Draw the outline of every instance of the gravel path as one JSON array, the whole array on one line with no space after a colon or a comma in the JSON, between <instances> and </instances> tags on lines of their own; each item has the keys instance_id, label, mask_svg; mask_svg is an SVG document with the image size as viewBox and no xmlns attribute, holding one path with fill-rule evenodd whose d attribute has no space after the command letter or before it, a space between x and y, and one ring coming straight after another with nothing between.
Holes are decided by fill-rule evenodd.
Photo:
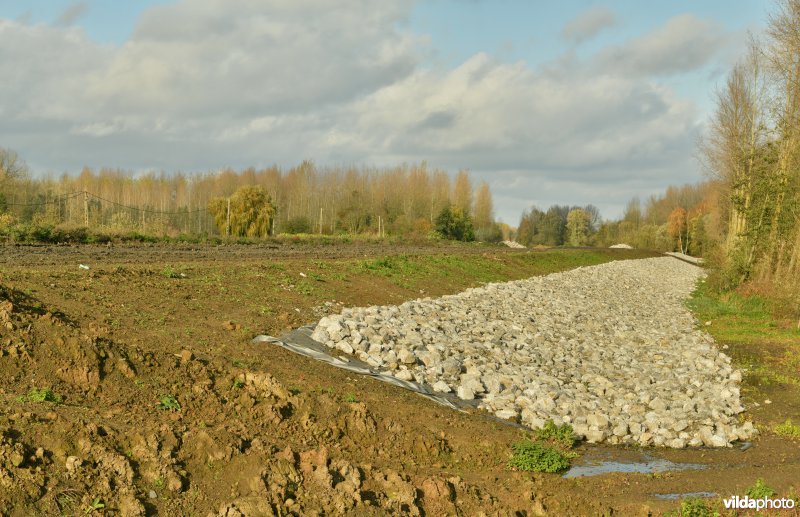
<instances>
[{"instance_id":1,"label":"gravel path","mask_svg":"<svg viewBox=\"0 0 800 517\"><path fill-rule=\"evenodd\" d=\"M401 305L347 309L339 315L320 319L312 338L331 347L357 356L380 370L390 371L395 377L427 383L436 391L455 392L463 399L478 399L479 407L534 428L542 427L547 419L572 424L576 434L591 442L632 443L680 448L688 446L726 446L736 440L746 440L756 432L751 423L739 424L736 415L744 410L739 399L740 372L731 367L730 358L718 351L710 335L695 329L695 320L682 304L702 275L701 269L670 257L613 262L514 282L491 284L440 298L409 301Z\"/></svg>"}]
</instances>

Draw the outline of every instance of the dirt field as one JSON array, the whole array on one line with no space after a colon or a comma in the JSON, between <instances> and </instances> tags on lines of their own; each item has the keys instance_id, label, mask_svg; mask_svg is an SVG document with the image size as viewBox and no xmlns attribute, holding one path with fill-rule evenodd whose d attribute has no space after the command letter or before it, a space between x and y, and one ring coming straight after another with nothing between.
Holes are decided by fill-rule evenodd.
<instances>
[{"instance_id":1,"label":"dirt field","mask_svg":"<svg viewBox=\"0 0 800 517\"><path fill-rule=\"evenodd\" d=\"M395 303L411 298L455 292L481 282L513 279L616 259L641 258L652 254L623 250L534 252L475 246L389 247L378 244L203 247L199 245L0 247L0 515L328 515L349 514L474 515L658 515L678 508L679 502L656 498L656 494L715 493L720 497L741 494L760 477L782 495L796 494L800 480L800 446L767 431L747 449L665 451L580 445L578 463L605 457L620 461L649 457L702 465L705 469L653 474L620 473L568 479L555 474L514 473L506 468L511 444L522 436L519 430L476 413L455 413L402 389L334 369L276 347L249 342L257 334L277 335L349 306ZM800 418L798 387L778 384L744 392L746 404L768 396L773 401L755 409L756 423ZM749 351L733 347L733 357L750 357Z\"/></svg>"}]
</instances>

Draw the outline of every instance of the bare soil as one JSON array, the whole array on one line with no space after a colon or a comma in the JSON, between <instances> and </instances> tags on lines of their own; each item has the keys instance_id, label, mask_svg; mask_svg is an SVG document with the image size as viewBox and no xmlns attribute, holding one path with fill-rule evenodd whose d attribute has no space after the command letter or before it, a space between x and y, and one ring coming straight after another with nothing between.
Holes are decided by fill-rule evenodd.
<instances>
[{"instance_id":1,"label":"bare soil","mask_svg":"<svg viewBox=\"0 0 800 517\"><path fill-rule=\"evenodd\" d=\"M567 266L581 265L581 254L594 253L606 260L650 256L639 251L574 251L563 255L485 247L393 247L357 244L325 246L7 246L0 248L0 515L80 515L88 513L130 515L479 515L648 515L673 510L679 503L657 499L654 494L713 492L722 497L742 493L760 477L783 495L797 490L800 477L799 443L764 432L749 449L646 450L582 445L577 450L585 458L627 459L643 455L706 465L707 469L659 474L616 474L568 479L555 475L508 471L509 445L521 438L519 429L499 423L480 412L457 413L397 387L332 368L273 346L250 344L255 334L277 335L349 306L395 303L414 297L456 292L480 281L526 277L555 256ZM398 254L430 257L429 261L460 257L474 269L444 268L438 273L420 277L374 269L364 259ZM800 415L797 390L774 388L773 403L759 405L757 422ZM37 402L31 389L49 389L60 402Z\"/></svg>"}]
</instances>

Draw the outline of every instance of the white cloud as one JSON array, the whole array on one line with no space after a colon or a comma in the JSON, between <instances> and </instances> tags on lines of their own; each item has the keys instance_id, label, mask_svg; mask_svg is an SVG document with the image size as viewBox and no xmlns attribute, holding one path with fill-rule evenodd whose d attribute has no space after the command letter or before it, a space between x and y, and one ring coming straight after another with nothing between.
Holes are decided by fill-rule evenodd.
<instances>
[{"instance_id":1,"label":"white cloud","mask_svg":"<svg viewBox=\"0 0 800 517\"><path fill-rule=\"evenodd\" d=\"M339 2L333 7L319 0L273 2L268 6L262 1L185 0L177 4L154 7L146 12L131 39L117 52L107 68L91 76L88 90L93 98L114 110L156 109L182 116L216 116L221 112L233 114L269 114L308 110L332 103L340 103L404 77L416 67L413 36L396 31L392 26L403 12L397 7L405 2L376 4L358 0Z\"/></svg>"},{"instance_id":2,"label":"white cloud","mask_svg":"<svg viewBox=\"0 0 800 517\"><path fill-rule=\"evenodd\" d=\"M88 2L82 1L73 3L66 7L55 21L55 24L59 26L66 27L71 25L81 17L88 11Z\"/></svg>"},{"instance_id":3,"label":"white cloud","mask_svg":"<svg viewBox=\"0 0 800 517\"><path fill-rule=\"evenodd\" d=\"M578 44L593 38L598 34L605 29L613 27L617 24L617 18L614 12L606 6L594 6L581 13L566 24L562 31L562 37L568 41Z\"/></svg>"},{"instance_id":4,"label":"white cloud","mask_svg":"<svg viewBox=\"0 0 800 517\"><path fill-rule=\"evenodd\" d=\"M672 18L663 25L644 35L629 41L622 45L607 49L597 56L595 64L598 70L610 70L630 76L645 75L665 75L689 72L701 68L713 60L725 46L731 43L730 37L719 24L698 18L694 15L686 13Z\"/></svg>"}]
</instances>

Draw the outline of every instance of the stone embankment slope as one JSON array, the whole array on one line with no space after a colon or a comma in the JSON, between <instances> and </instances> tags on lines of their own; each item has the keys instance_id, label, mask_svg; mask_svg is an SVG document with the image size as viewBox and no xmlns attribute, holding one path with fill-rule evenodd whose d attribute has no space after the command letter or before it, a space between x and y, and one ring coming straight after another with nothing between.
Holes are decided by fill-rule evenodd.
<instances>
[{"instance_id":1,"label":"stone embankment slope","mask_svg":"<svg viewBox=\"0 0 800 517\"><path fill-rule=\"evenodd\" d=\"M749 439L756 431L748 421L740 425L737 415L743 411L739 395L740 374L707 334L699 330L683 303L703 274L699 268L669 257L608 263L514 282L490 284L454 295L410 301L398 306L377 306L344 310L340 315L326 317L319 321L312 338L358 358L399 378L426 383L438 392L456 392L461 399L477 399L479 407L536 429L549 419L574 426L575 433L591 442L630 443L681 448L688 446L728 446L732 441Z\"/></svg>"}]
</instances>

